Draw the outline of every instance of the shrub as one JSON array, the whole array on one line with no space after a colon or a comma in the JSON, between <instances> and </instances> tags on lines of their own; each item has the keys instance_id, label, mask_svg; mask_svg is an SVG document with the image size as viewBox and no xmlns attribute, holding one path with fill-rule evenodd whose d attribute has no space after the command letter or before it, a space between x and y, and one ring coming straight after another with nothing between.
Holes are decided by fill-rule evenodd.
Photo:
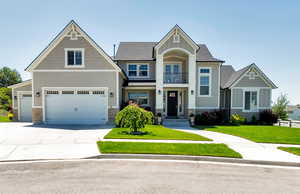
<instances>
[{"instance_id":1,"label":"shrub","mask_svg":"<svg viewBox=\"0 0 300 194\"><path fill-rule=\"evenodd\" d=\"M265 111L261 111L259 115L259 121L261 124L274 125L272 124L277 123L278 119L278 115L273 113L272 110L263 110Z\"/></svg>"},{"instance_id":2,"label":"shrub","mask_svg":"<svg viewBox=\"0 0 300 194\"><path fill-rule=\"evenodd\" d=\"M237 114L233 114L232 116L231 114L230 122L231 124L236 125L240 125L245 123L246 122L246 118L243 117Z\"/></svg>"},{"instance_id":3,"label":"shrub","mask_svg":"<svg viewBox=\"0 0 300 194\"><path fill-rule=\"evenodd\" d=\"M130 128L134 134L138 132L138 129L144 128L146 124L153 124L154 118L153 113L151 112L146 111L136 105L129 105L126 107L117 114L115 119L115 123L117 126L118 127Z\"/></svg>"},{"instance_id":4,"label":"shrub","mask_svg":"<svg viewBox=\"0 0 300 194\"><path fill-rule=\"evenodd\" d=\"M209 112L205 112L201 114L197 114L195 118L195 124L198 125L209 125L224 124L226 121L226 111L224 110L214 110L216 111Z\"/></svg>"},{"instance_id":5,"label":"shrub","mask_svg":"<svg viewBox=\"0 0 300 194\"><path fill-rule=\"evenodd\" d=\"M14 115L11 113L8 114L8 119L11 120L13 120Z\"/></svg>"},{"instance_id":6,"label":"shrub","mask_svg":"<svg viewBox=\"0 0 300 194\"><path fill-rule=\"evenodd\" d=\"M258 121L255 115L253 115L251 119L251 123L249 123L255 125L258 124Z\"/></svg>"}]
</instances>

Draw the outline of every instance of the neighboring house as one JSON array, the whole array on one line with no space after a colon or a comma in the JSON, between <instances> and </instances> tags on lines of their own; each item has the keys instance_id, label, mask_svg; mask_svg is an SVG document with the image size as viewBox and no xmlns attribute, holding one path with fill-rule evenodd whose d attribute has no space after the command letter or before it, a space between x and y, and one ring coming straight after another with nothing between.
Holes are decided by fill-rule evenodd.
<instances>
[{"instance_id":1,"label":"neighboring house","mask_svg":"<svg viewBox=\"0 0 300 194\"><path fill-rule=\"evenodd\" d=\"M288 115L289 119L294 120L300 120L300 105L288 105L287 108Z\"/></svg>"},{"instance_id":2,"label":"neighboring house","mask_svg":"<svg viewBox=\"0 0 300 194\"><path fill-rule=\"evenodd\" d=\"M176 118L187 118L192 113L198 113L220 109L226 109L230 114L237 113L250 118L262 110L271 108L271 93L276 87L268 77L254 64L248 66L238 71L234 70L232 66L223 65L224 61L214 58L205 45L195 43L177 24L158 42L120 42L115 58L109 56L72 20L25 70L32 73L32 80L11 86L13 93L13 109L17 120L49 123L58 124L99 124L113 120L120 107L130 99L135 100L142 106L147 107L155 113L162 113L165 117Z\"/></svg>"}]
</instances>

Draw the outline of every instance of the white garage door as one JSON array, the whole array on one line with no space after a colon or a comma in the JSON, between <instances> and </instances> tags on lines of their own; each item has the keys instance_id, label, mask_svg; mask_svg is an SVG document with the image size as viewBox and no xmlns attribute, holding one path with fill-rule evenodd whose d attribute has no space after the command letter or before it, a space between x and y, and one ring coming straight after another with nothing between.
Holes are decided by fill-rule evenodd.
<instances>
[{"instance_id":1,"label":"white garage door","mask_svg":"<svg viewBox=\"0 0 300 194\"><path fill-rule=\"evenodd\" d=\"M30 94L24 94L20 96L20 118L19 120L23 122L32 122L32 95Z\"/></svg>"},{"instance_id":2,"label":"white garage door","mask_svg":"<svg viewBox=\"0 0 300 194\"><path fill-rule=\"evenodd\" d=\"M45 90L45 122L49 124L87 124L91 125L96 124L103 124L107 121L108 101L107 93L105 89L99 90L93 90L84 89L80 90Z\"/></svg>"}]
</instances>

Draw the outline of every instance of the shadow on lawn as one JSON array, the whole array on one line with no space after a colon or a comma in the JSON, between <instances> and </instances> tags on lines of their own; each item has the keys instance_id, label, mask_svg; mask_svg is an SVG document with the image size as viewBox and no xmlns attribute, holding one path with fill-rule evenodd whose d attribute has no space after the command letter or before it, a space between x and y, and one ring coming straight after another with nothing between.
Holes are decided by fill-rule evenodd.
<instances>
[{"instance_id":1,"label":"shadow on lawn","mask_svg":"<svg viewBox=\"0 0 300 194\"><path fill-rule=\"evenodd\" d=\"M123 131L119 132L119 134L124 135L131 135L142 136L146 135L151 136L155 136L152 132L144 131L138 131L135 133L131 131Z\"/></svg>"}]
</instances>

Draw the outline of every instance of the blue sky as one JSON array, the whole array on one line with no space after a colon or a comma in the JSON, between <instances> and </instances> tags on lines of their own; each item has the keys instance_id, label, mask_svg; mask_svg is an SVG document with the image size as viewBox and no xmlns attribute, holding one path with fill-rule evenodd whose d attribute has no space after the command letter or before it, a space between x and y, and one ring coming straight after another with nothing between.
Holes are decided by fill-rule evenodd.
<instances>
[{"instance_id":1,"label":"blue sky","mask_svg":"<svg viewBox=\"0 0 300 194\"><path fill-rule=\"evenodd\" d=\"M137 0L133 1L91 1L85 0L70 1L62 0L42 1L38 0L18 1L1 1L0 14L0 49L1 67L5 65L17 69L21 74L24 80L30 78L30 74L23 72L25 68L70 20L74 19L107 53L112 54L113 45L121 41L158 41L177 23L194 41L206 44L215 57L225 60L227 65L232 65L237 69L255 62L280 88L273 91L273 100L281 93L287 93L292 104L300 103L300 57L300 10L300 1L271 1L267 0L263 1L236 1L232 0L222 1L191 1L187 0L183 1L158 1L154 0L148 1Z\"/></svg>"}]
</instances>

